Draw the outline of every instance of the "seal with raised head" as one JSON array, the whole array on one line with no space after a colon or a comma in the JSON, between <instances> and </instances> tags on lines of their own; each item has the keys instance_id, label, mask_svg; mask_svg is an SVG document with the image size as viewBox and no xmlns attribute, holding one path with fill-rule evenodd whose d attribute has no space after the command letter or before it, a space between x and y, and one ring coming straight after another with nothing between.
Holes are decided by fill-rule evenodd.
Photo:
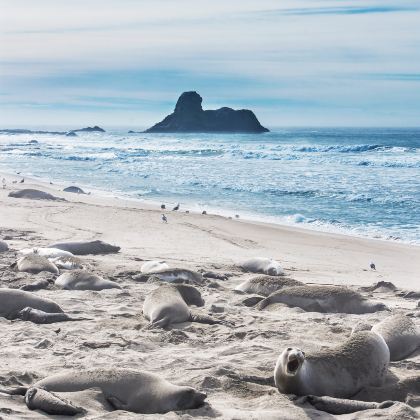
<instances>
[{"instance_id":1,"label":"seal with raised head","mask_svg":"<svg viewBox=\"0 0 420 420\"><path fill-rule=\"evenodd\" d=\"M149 327L159 327L163 328L174 323L180 323L189 321L213 324L218 323L218 321L210 317L192 314L188 305L194 305L200 307L204 306L204 301L199 291L193 286L182 284L163 284L151 292L145 299L143 307L143 313L146 319L150 321Z\"/></svg>"},{"instance_id":2,"label":"seal with raised head","mask_svg":"<svg viewBox=\"0 0 420 420\"><path fill-rule=\"evenodd\" d=\"M133 276L133 280L143 282L147 282L151 277L159 279L161 281L172 283L180 283L203 284L203 278L202 274L191 270L178 268L170 268L157 271L150 273L144 273Z\"/></svg>"},{"instance_id":3,"label":"seal with raised head","mask_svg":"<svg viewBox=\"0 0 420 420\"><path fill-rule=\"evenodd\" d=\"M103 254L114 253L118 253L122 249L118 246L115 246L99 240L92 241L66 242L60 243L56 243L49 246L49 248L57 248L71 253L74 255Z\"/></svg>"},{"instance_id":4,"label":"seal with raised head","mask_svg":"<svg viewBox=\"0 0 420 420\"><path fill-rule=\"evenodd\" d=\"M117 410L123 410L141 414L154 414L199 408L203 405L207 395L200 392L191 387L174 385L155 374L127 369L99 369L86 370L71 370L50 376L37 382L30 387L21 387L14 389L1 391L13 395L25 395L25 401L28 407L33 410L38 409L50 414L73 415L83 413L83 408L75 406L70 402L60 397L59 393L66 393L66 399L71 398L70 393L96 388L100 389L104 396L111 406Z\"/></svg>"},{"instance_id":5,"label":"seal with raised head","mask_svg":"<svg viewBox=\"0 0 420 420\"><path fill-rule=\"evenodd\" d=\"M273 276L279 276L284 274L283 268L281 267L280 263L273 259L261 257L254 257L256 258L251 258L238 265L243 271L255 273L259 273L268 275Z\"/></svg>"},{"instance_id":6,"label":"seal with raised head","mask_svg":"<svg viewBox=\"0 0 420 420\"><path fill-rule=\"evenodd\" d=\"M45 257L41 256L37 254L28 254L18 259L15 263L10 266L16 269L21 272L27 272L33 274L37 274L44 271L53 273L54 274L59 274L58 268L50 261Z\"/></svg>"},{"instance_id":7,"label":"seal with raised head","mask_svg":"<svg viewBox=\"0 0 420 420\"><path fill-rule=\"evenodd\" d=\"M298 286L302 286L305 284L299 281L284 277L263 275L258 275L260 276L255 276L246 280L240 284L235 288L236 291L240 291L246 293L256 294L264 296L268 296L273 293L286 287Z\"/></svg>"},{"instance_id":8,"label":"seal with raised head","mask_svg":"<svg viewBox=\"0 0 420 420\"><path fill-rule=\"evenodd\" d=\"M257 304L257 308L261 310L267 306L274 303L283 303L292 307L300 307L306 311L315 312L321 312L359 314L370 313L383 310L387 310L387 307L382 303L371 301L365 298L359 293L343 286L304 285L285 288L270 295Z\"/></svg>"},{"instance_id":9,"label":"seal with raised head","mask_svg":"<svg viewBox=\"0 0 420 420\"><path fill-rule=\"evenodd\" d=\"M55 281L55 285L63 289L70 290L93 290L97 291L107 289L116 288L120 289L121 288L116 282L105 279L93 273L87 272L89 271L79 269L75 269L75 270L61 274Z\"/></svg>"},{"instance_id":10,"label":"seal with raised head","mask_svg":"<svg viewBox=\"0 0 420 420\"><path fill-rule=\"evenodd\" d=\"M0 288L0 316L10 319L15 319L19 317L18 313L26 308L31 308L40 310L49 313L63 313L63 311L58 304L51 300L46 298L43 298L33 293L15 289Z\"/></svg>"},{"instance_id":11,"label":"seal with raised head","mask_svg":"<svg viewBox=\"0 0 420 420\"><path fill-rule=\"evenodd\" d=\"M306 355L300 348L290 347L286 348L279 356L274 372L275 385L281 393L301 395L327 396L341 398L349 398L366 386L379 386L383 384L388 371L389 357L389 349L382 337L372 332L363 331L353 334L343 344L330 349L314 351Z\"/></svg>"},{"instance_id":12,"label":"seal with raised head","mask_svg":"<svg viewBox=\"0 0 420 420\"><path fill-rule=\"evenodd\" d=\"M151 273L164 270L169 269L169 265L163 261L155 260L151 260L153 261L148 261L142 264L140 271L145 274Z\"/></svg>"}]
</instances>

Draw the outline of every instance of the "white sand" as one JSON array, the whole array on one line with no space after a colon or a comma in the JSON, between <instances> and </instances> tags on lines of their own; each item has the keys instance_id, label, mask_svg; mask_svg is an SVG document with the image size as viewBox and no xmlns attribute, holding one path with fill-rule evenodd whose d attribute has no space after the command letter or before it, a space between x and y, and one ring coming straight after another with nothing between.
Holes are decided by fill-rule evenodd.
<instances>
[{"instance_id":1,"label":"white sand","mask_svg":"<svg viewBox=\"0 0 420 420\"><path fill-rule=\"evenodd\" d=\"M208 397L206 407L188 413L195 418L213 417L224 418L322 418L327 414L295 406L274 388L230 379L229 374L239 373L260 376L271 376L278 355L286 346L293 345L309 350L341 343L349 334L354 323L362 319L375 322L387 316L385 312L363 315L305 313L301 310L276 305L263 312L240 304L244 297L233 292L234 287L250 275L238 273L226 281L217 281L218 287L201 287L206 303L203 312L217 312L217 316L234 323L234 327L188 323L177 325L170 331L141 330L148 323L141 314L143 299L156 285L132 281L131 274L139 272L144 260L155 259L164 260L171 266L227 272L232 272L232 265L248 257L261 256L272 257L281 262L288 276L306 283L368 285L382 280L391 282L401 289L419 290L420 247L390 242L323 233L287 227L229 219L218 216L167 212L168 224L161 223L160 216L162 212L158 207L121 199L63 193L58 187L26 180L24 184L11 184L12 177L8 176L8 190L0 190L0 239L9 236L8 244L13 249L47 245L57 241L100 239L122 247L119 254L83 257L98 275L117 280L124 290L89 291L39 290L37 294L53 299L69 313L89 316L93 320L46 325L0 319L1 358L0 385L26 383L64 369L108 366L142 369L158 373L170 381L206 390ZM45 414L28 411L22 398L0 394L1 418L45 418ZM42 277L12 272L7 266L14 260L13 252L0 255L0 277L3 287L16 287ZM37 188L68 200L64 202L26 200L7 197L10 189ZM395 312L413 311L418 301L402 298L390 293L374 293L374 299L384 301ZM137 418L150 417L119 412L105 413L102 405L81 394L80 399L95 418ZM420 356L415 354L407 361L392 363L392 372L402 377L418 372ZM192 418L181 414L169 413L155 418ZM394 410L369 411L389 418ZM375 261L377 271L369 270L370 261Z\"/></svg>"}]
</instances>

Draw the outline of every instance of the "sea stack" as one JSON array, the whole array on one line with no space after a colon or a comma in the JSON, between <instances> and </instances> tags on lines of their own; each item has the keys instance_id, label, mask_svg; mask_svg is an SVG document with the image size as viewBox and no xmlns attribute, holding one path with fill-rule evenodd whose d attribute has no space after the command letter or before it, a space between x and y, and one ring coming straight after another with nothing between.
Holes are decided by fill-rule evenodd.
<instances>
[{"instance_id":1,"label":"sea stack","mask_svg":"<svg viewBox=\"0 0 420 420\"><path fill-rule=\"evenodd\" d=\"M215 110L203 110L202 105L202 98L196 91L189 91L181 94L176 104L174 112L163 119L163 120L144 132L150 133L205 132L259 133L268 132L269 130L261 125L253 112L247 109L235 110L231 108L225 107Z\"/></svg>"}]
</instances>

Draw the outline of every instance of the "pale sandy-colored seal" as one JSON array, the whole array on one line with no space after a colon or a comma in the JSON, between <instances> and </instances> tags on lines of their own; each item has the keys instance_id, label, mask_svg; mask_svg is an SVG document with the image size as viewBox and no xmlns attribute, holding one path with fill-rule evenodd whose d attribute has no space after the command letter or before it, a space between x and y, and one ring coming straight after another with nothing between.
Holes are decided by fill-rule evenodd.
<instances>
[{"instance_id":1,"label":"pale sandy-colored seal","mask_svg":"<svg viewBox=\"0 0 420 420\"><path fill-rule=\"evenodd\" d=\"M254 257L256 258L251 258L239 264L239 267L246 272L259 273L274 276L284 275L284 272L279 262L275 260L269 258L259 257Z\"/></svg>"},{"instance_id":2,"label":"pale sandy-colored seal","mask_svg":"<svg viewBox=\"0 0 420 420\"><path fill-rule=\"evenodd\" d=\"M51 244L48 248L57 248L71 253L74 255L103 254L114 253L118 253L121 248L117 246L112 245L99 240L92 241L67 242Z\"/></svg>"},{"instance_id":3,"label":"pale sandy-colored seal","mask_svg":"<svg viewBox=\"0 0 420 420\"><path fill-rule=\"evenodd\" d=\"M142 264L141 268L140 269L141 273L142 273L146 274L164 270L169 269L169 265L164 262L165 261L152 260L154 261L148 261Z\"/></svg>"},{"instance_id":4,"label":"pale sandy-colored seal","mask_svg":"<svg viewBox=\"0 0 420 420\"><path fill-rule=\"evenodd\" d=\"M365 298L359 293L343 286L328 286L314 285L310 286L307 285L303 286L296 286L283 289L270 295L257 304L257 308L262 309L271 304L276 303L283 303L293 307L300 307L306 311L321 312L344 313L359 314L376 312L382 310L387 310L387 307L382 303L371 301Z\"/></svg>"},{"instance_id":5,"label":"pale sandy-colored seal","mask_svg":"<svg viewBox=\"0 0 420 420\"><path fill-rule=\"evenodd\" d=\"M50 261L54 263L59 269L68 269L66 270L80 269L87 268L88 264L86 263L81 259L75 256L71 255L72 256L63 256L54 258L50 258ZM65 252L67 251L62 251Z\"/></svg>"},{"instance_id":6,"label":"pale sandy-colored seal","mask_svg":"<svg viewBox=\"0 0 420 420\"><path fill-rule=\"evenodd\" d=\"M55 285L63 289L70 290L95 290L97 291L107 289L116 288L120 289L121 288L116 282L105 279L93 273L91 273L85 270L75 269L75 270L63 273L55 281Z\"/></svg>"},{"instance_id":7,"label":"pale sandy-colored seal","mask_svg":"<svg viewBox=\"0 0 420 420\"><path fill-rule=\"evenodd\" d=\"M26 272L34 274L37 274L44 271L53 273L54 274L59 274L58 268L50 261L45 257L41 256L37 254L28 254L18 259L11 267L16 269L21 272Z\"/></svg>"},{"instance_id":8,"label":"pale sandy-colored seal","mask_svg":"<svg viewBox=\"0 0 420 420\"><path fill-rule=\"evenodd\" d=\"M191 270L178 268L170 268L168 269L161 270L151 273L144 273L133 276L133 280L144 282L148 281L151 277L159 279L161 281L172 283L182 283L182 282L194 284L203 284L203 278L202 274Z\"/></svg>"},{"instance_id":9,"label":"pale sandy-colored seal","mask_svg":"<svg viewBox=\"0 0 420 420\"><path fill-rule=\"evenodd\" d=\"M66 393L66 397L69 398L69 393L82 391L94 388L100 389L106 399L114 409L144 414L152 414L199 408L203 405L207 395L200 392L191 387L175 385L154 374L127 369L92 369L90 370L71 370L50 376L37 382L29 388L25 387L9 390L1 390L5 393L25 395L25 401L29 409L39 409L49 414L62 415L73 415L83 413L83 408L75 406L70 402L63 399L58 393Z\"/></svg>"},{"instance_id":10,"label":"pale sandy-colored seal","mask_svg":"<svg viewBox=\"0 0 420 420\"><path fill-rule=\"evenodd\" d=\"M11 197L16 198L20 198L36 200L43 200L62 201L66 201L65 199L58 197L46 192L34 189L24 189L22 190L14 191L10 192L8 196Z\"/></svg>"},{"instance_id":11,"label":"pale sandy-colored seal","mask_svg":"<svg viewBox=\"0 0 420 420\"><path fill-rule=\"evenodd\" d=\"M259 276L255 276L251 278L246 280L240 284L234 289L237 291L241 291L245 293L257 294L264 296L268 296L273 293L286 287L299 286L303 286L304 283L289 278L276 276L261 275Z\"/></svg>"},{"instance_id":12,"label":"pale sandy-colored seal","mask_svg":"<svg viewBox=\"0 0 420 420\"><path fill-rule=\"evenodd\" d=\"M151 292L145 299L143 307L143 313L146 319L150 321L150 328L159 327L164 328L170 324L191 321L213 324L219 322L211 317L192 314L188 305L194 305L200 307L204 305L204 301L199 291L192 286L183 284L163 284Z\"/></svg>"},{"instance_id":13,"label":"pale sandy-colored seal","mask_svg":"<svg viewBox=\"0 0 420 420\"><path fill-rule=\"evenodd\" d=\"M275 384L280 392L287 394L325 396L341 398L349 398L366 386L378 386L382 385L387 374L389 361L389 349L382 337L372 332L363 331L353 334L343 344L331 349L315 351L307 355L300 349L291 347L284 350L279 357L274 372Z\"/></svg>"},{"instance_id":14,"label":"pale sandy-colored seal","mask_svg":"<svg viewBox=\"0 0 420 420\"><path fill-rule=\"evenodd\" d=\"M385 341L390 351L390 360L395 361L402 360L414 352L416 349L420 347L420 332L416 325L411 318L401 314L397 314L388 317L373 326L365 323L360 323L353 328L353 333L359 331L366 330L370 330L380 335Z\"/></svg>"},{"instance_id":15,"label":"pale sandy-colored seal","mask_svg":"<svg viewBox=\"0 0 420 420\"><path fill-rule=\"evenodd\" d=\"M63 311L58 304L49 299L43 298L33 293L14 289L0 288L0 316L10 319L15 319L20 311L28 307L31 308L40 310L49 313L63 313Z\"/></svg>"},{"instance_id":16,"label":"pale sandy-colored seal","mask_svg":"<svg viewBox=\"0 0 420 420\"><path fill-rule=\"evenodd\" d=\"M8 245L5 241L1 240L0 241L0 252L5 252L9 250L9 246Z\"/></svg>"},{"instance_id":17,"label":"pale sandy-colored seal","mask_svg":"<svg viewBox=\"0 0 420 420\"><path fill-rule=\"evenodd\" d=\"M49 248L36 247L32 248L27 248L19 250L18 252L23 255L35 254L51 259L49 258L54 258L66 256L73 256L70 252L55 248Z\"/></svg>"}]
</instances>

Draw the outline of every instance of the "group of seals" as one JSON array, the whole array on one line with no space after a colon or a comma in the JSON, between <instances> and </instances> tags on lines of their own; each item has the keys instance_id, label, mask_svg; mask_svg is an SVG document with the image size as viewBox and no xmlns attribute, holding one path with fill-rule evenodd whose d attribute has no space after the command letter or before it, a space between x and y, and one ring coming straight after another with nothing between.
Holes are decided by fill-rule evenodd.
<instances>
[{"instance_id":1,"label":"group of seals","mask_svg":"<svg viewBox=\"0 0 420 420\"><path fill-rule=\"evenodd\" d=\"M60 243L56 243L49 246L49 248L57 248L62 250L67 251L74 255L85 255L92 254L94 255L99 254L118 253L122 249L118 246L115 246L99 240L95 240L93 241L67 242Z\"/></svg>"},{"instance_id":2,"label":"group of seals","mask_svg":"<svg viewBox=\"0 0 420 420\"><path fill-rule=\"evenodd\" d=\"M293 307L300 307L306 311L321 312L359 314L370 313L383 310L387 310L387 308L383 303L377 302L373 302L365 298L359 293L343 286L303 285L305 286L298 286L288 287L273 293L261 301L257 306L260 310L273 303L283 303Z\"/></svg>"},{"instance_id":3,"label":"group of seals","mask_svg":"<svg viewBox=\"0 0 420 420\"><path fill-rule=\"evenodd\" d=\"M93 369L84 371L72 370L50 376L37 382L28 388L22 387L12 390L1 390L6 393L25 395L25 402L31 410L39 409L51 415L76 415L84 412L84 410L61 398L57 393L72 393L94 388L100 389L104 397L114 409L123 410L144 414L166 413L172 411L194 409L203 405L206 398L206 394L199 392L192 387L175 385L154 374L127 369Z\"/></svg>"},{"instance_id":4,"label":"group of seals","mask_svg":"<svg viewBox=\"0 0 420 420\"><path fill-rule=\"evenodd\" d=\"M274 276L284 275L284 272L279 262L275 260L268 258L259 257L255 257L247 260L239 264L239 267L246 272L259 273Z\"/></svg>"},{"instance_id":5,"label":"group of seals","mask_svg":"<svg viewBox=\"0 0 420 420\"><path fill-rule=\"evenodd\" d=\"M192 314L188 305L194 305L201 308L205 303L200 293L195 287L184 284L163 284L151 292L145 299L143 307L143 314L150 322L149 328L158 327L164 328L173 323L180 323L190 321L212 324L218 323L218 321L210 317Z\"/></svg>"},{"instance_id":6,"label":"group of seals","mask_svg":"<svg viewBox=\"0 0 420 420\"><path fill-rule=\"evenodd\" d=\"M66 201L65 199L58 197L40 190L32 189L22 189L24 190L13 191L8 194L9 197L18 198L30 199L35 200L43 200L62 201Z\"/></svg>"},{"instance_id":7,"label":"group of seals","mask_svg":"<svg viewBox=\"0 0 420 420\"><path fill-rule=\"evenodd\" d=\"M107 289L116 288L120 289L121 288L116 282L104 279L97 275L89 272L85 270L75 269L75 270L63 273L55 281L55 285L63 289L72 290L95 290L97 291Z\"/></svg>"}]
</instances>

